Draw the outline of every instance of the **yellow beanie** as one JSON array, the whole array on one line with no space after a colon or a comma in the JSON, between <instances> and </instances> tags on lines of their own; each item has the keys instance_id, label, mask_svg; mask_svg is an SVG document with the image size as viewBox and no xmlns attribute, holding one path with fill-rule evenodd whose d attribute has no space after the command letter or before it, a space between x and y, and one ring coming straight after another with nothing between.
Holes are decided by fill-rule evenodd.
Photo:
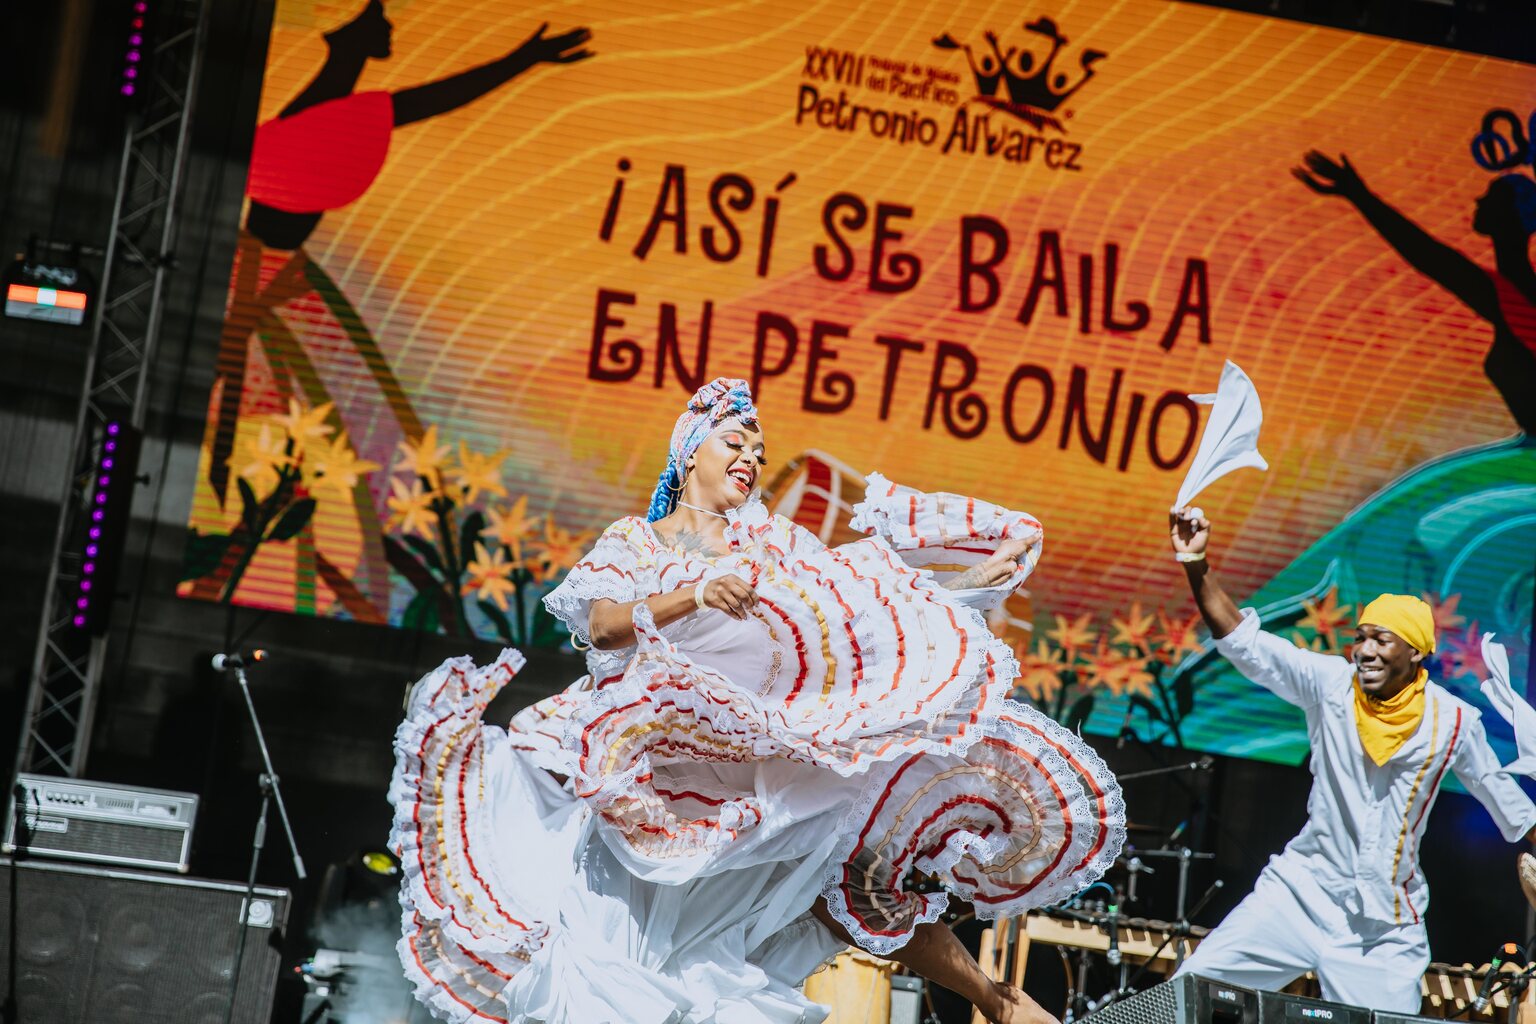
<instances>
[{"instance_id":1,"label":"yellow beanie","mask_svg":"<svg viewBox=\"0 0 1536 1024\"><path fill-rule=\"evenodd\" d=\"M1431 607L1419 598L1405 595L1383 594L1365 606L1358 618L1358 623L1375 625L1391 631L1423 654L1432 654L1435 649L1434 616Z\"/></svg>"}]
</instances>

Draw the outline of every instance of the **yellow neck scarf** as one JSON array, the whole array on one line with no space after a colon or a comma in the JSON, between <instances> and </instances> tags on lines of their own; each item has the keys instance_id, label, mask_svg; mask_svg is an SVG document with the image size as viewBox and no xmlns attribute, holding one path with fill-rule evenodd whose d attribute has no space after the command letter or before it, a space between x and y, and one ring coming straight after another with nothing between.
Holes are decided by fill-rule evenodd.
<instances>
[{"instance_id":1,"label":"yellow neck scarf","mask_svg":"<svg viewBox=\"0 0 1536 1024\"><path fill-rule=\"evenodd\" d=\"M1414 682L1392 697L1383 701L1375 701L1365 695L1356 676L1354 680L1355 701L1354 706L1356 724L1364 749L1377 766L1384 765L1417 730L1425 710L1425 690L1428 677L1427 670L1421 668Z\"/></svg>"}]
</instances>

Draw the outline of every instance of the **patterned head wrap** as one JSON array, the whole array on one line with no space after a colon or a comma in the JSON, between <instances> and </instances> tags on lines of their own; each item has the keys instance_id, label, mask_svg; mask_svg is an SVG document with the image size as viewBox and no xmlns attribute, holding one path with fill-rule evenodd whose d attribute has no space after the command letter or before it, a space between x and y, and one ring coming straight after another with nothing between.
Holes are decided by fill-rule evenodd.
<instances>
[{"instance_id":1,"label":"patterned head wrap","mask_svg":"<svg viewBox=\"0 0 1536 1024\"><path fill-rule=\"evenodd\" d=\"M1359 616L1359 623L1375 625L1392 631L1421 653L1432 654L1436 648L1433 612L1429 605L1418 598L1405 595L1383 594L1365 606Z\"/></svg>"},{"instance_id":2,"label":"patterned head wrap","mask_svg":"<svg viewBox=\"0 0 1536 1024\"><path fill-rule=\"evenodd\" d=\"M668 461L653 492L647 514L647 520L653 522L666 516L675 508L686 470L687 460L711 432L727 419L735 418L745 422L757 422L757 410L753 404L748 384L745 380L720 377L699 388L691 398L686 409L678 418L671 436Z\"/></svg>"}]
</instances>

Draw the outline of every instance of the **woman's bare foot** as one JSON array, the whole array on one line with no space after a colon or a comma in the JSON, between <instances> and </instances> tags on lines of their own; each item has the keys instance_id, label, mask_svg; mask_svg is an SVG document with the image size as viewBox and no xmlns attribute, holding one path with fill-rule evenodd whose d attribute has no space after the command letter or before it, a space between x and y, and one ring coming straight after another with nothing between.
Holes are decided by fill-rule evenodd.
<instances>
[{"instance_id":1,"label":"woman's bare foot","mask_svg":"<svg viewBox=\"0 0 1536 1024\"><path fill-rule=\"evenodd\" d=\"M993 998L990 1006L978 1007L992 1024L1060 1024L1060 1022L1020 989L1015 986L995 981L993 985Z\"/></svg>"}]
</instances>

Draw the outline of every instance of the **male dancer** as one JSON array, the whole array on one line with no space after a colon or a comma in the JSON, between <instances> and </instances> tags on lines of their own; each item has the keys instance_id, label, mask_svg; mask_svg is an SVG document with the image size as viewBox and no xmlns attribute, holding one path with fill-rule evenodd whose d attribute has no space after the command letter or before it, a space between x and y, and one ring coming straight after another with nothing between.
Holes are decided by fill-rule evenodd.
<instances>
[{"instance_id":1,"label":"male dancer","mask_svg":"<svg viewBox=\"0 0 1536 1024\"><path fill-rule=\"evenodd\" d=\"M1211 522L1186 508L1170 515L1170 540L1219 651L1247 677L1305 711L1314 779L1305 827L1263 870L1252 893L1205 939L1181 969L1252 988L1277 990L1307 971L1316 972L1326 999L1389 1011L1418 1012L1421 978L1430 956L1423 919L1429 893L1419 868L1418 850L1428 813L1447 768L1486 807L1508 841L1536 838L1536 807L1501 766L1487 742L1478 711L1429 679L1421 663L1435 648L1433 613L1415 597L1384 594L1363 608L1356 631L1352 660L1305 650L1262 630L1253 609L1240 610L1221 587L1206 557Z\"/></svg>"}]
</instances>

